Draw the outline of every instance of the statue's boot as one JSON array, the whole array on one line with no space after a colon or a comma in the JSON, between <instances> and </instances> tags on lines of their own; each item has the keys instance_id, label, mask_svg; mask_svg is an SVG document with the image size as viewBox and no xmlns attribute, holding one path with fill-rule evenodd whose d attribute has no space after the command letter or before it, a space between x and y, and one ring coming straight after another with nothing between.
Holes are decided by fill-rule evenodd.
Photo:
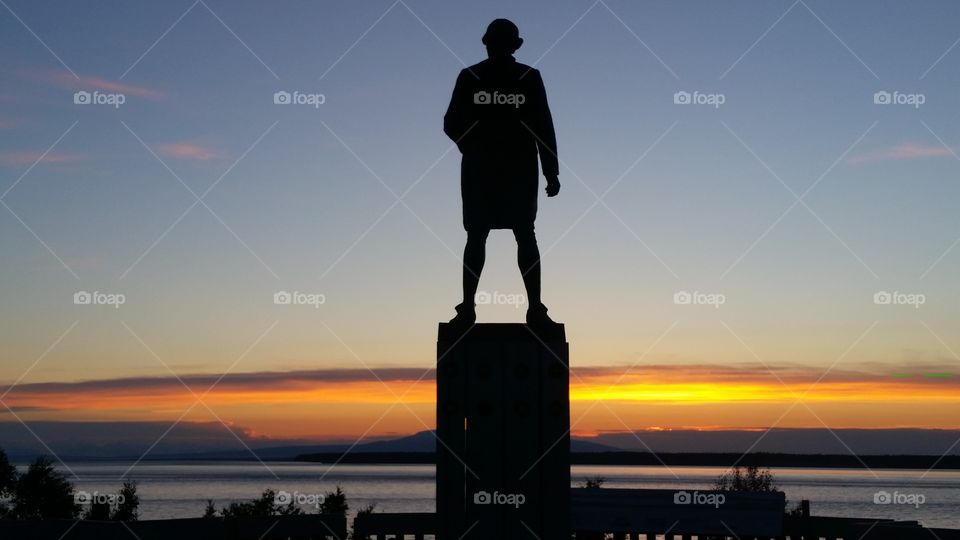
<instances>
[{"instance_id":1,"label":"statue's boot","mask_svg":"<svg viewBox=\"0 0 960 540\"><path fill-rule=\"evenodd\" d=\"M461 303L455 307L457 313L456 316L449 321L450 324L465 327L474 324L476 320L476 313L474 304Z\"/></svg>"},{"instance_id":2,"label":"statue's boot","mask_svg":"<svg viewBox=\"0 0 960 540\"><path fill-rule=\"evenodd\" d=\"M547 307L542 303L537 303L531 305L528 309L526 315L527 324L533 326L543 326L553 325L558 324L550 318L547 313Z\"/></svg>"}]
</instances>

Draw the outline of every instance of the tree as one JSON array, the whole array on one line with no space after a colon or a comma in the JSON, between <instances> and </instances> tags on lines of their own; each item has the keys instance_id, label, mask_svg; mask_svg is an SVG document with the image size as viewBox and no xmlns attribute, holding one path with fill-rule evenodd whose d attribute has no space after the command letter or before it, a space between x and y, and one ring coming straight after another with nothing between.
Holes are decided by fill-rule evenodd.
<instances>
[{"instance_id":1,"label":"tree","mask_svg":"<svg viewBox=\"0 0 960 540\"><path fill-rule=\"evenodd\" d=\"M345 494L339 484L333 492L328 492L325 496L323 502L320 507L320 513L325 514L342 515L346 515L349 508Z\"/></svg>"},{"instance_id":2,"label":"tree","mask_svg":"<svg viewBox=\"0 0 960 540\"><path fill-rule=\"evenodd\" d=\"M137 491L137 483L133 480L126 480L118 495L116 507L110 519L116 521L137 521L139 514L138 510L140 500Z\"/></svg>"},{"instance_id":3,"label":"tree","mask_svg":"<svg viewBox=\"0 0 960 540\"><path fill-rule=\"evenodd\" d=\"M17 478L17 472L15 467L11 465L5 452L0 448L0 518L6 517L10 510L6 501L13 496Z\"/></svg>"},{"instance_id":4,"label":"tree","mask_svg":"<svg viewBox=\"0 0 960 540\"><path fill-rule=\"evenodd\" d=\"M16 479L13 492L13 507L9 515L15 519L74 519L80 514L80 508L74 498L74 488L64 475L56 470L49 459L45 457L39 457L29 466L27 471Z\"/></svg>"},{"instance_id":5,"label":"tree","mask_svg":"<svg viewBox=\"0 0 960 540\"><path fill-rule=\"evenodd\" d=\"M10 463L4 450L0 448L0 497L7 497L12 495L16 483L17 475L16 468Z\"/></svg>"},{"instance_id":6,"label":"tree","mask_svg":"<svg viewBox=\"0 0 960 540\"><path fill-rule=\"evenodd\" d=\"M757 466L751 465L744 470L738 466L720 475L716 481L714 489L720 491L761 492L768 492L777 490L772 473L768 468L761 469Z\"/></svg>"},{"instance_id":7,"label":"tree","mask_svg":"<svg viewBox=\"0 0 960 540\"><path fill-rule=\"evenodd\" d=\"M212 500L208 498L204 512L202 516L204 518L213 518L217 517L217 512L216 507Z\"/></svg>"},{"instance_id":8,"label":"tree","mask_svg":"<svg viewBox=\"0 0 960 540\"><path fill-rule=\"evenodd\" d=\"M263 517L295 515L303 515L302 510L296 506L295 501L291 499L287 504L279 504L274 490L270 489L265 489L260 497L247 502L233 502L221 510L222 517ZM213 505L212 501L208 501L207 513Z\"/></svg>"},{"instance_id":9,"label":"tree","mask_svg":"<svg viewBox=\"0 0 960 540\"><path fill-rule=\"evenodd\" d=\"M749 465L745 470L738 466L721 474L715 482L714 489L718 491L737 492L769 492L777 490L772 473L768 468L761 469L754 465ZM726 537L707 536L705 540L719 540Z\"/></svg>"}]
</instances>

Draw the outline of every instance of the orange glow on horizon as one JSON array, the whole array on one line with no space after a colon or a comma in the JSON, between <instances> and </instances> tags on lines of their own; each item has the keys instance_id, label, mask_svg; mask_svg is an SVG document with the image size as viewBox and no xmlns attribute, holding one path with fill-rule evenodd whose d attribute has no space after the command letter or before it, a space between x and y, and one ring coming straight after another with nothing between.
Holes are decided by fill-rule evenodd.
<instances>
[{"instance_id":1,"label":"orange glow on horizon","mask_svg":"<svg viewBox=\"0 0 960 540\"><path fill-rule=\"evenodd\" d=\"M610 371L571 377L571 411L575 435L589 437L613 430L752 429L772 424L793 405L795 410L778 424L783 427L834 427L958 427L958 422L949 415L933 415L932 410L949 411L960 402L955 380L901 380L883 377L816 381L794 376L781 382L767 374L748 374L739 378L702 372L669 373L657 378L648 373L623 375ZM102 388L85 386L74 388L23 385L13 388L3 401L12 408L20 408L19 417L28 420L95 421L176 420L193 406L185 421L210 420L210 410L225 421L269 438L292 437L351 437L374 425L369 434L404 433L433 429L435 388L434 380L392 380L304 381L293 378L274 381L270 387L226 382L209 391L198 384L190 391L176 380ZM877 405L897 403L895 410ZM211 410L196 402L199 395Z\"/></svg>"}]
</instances>

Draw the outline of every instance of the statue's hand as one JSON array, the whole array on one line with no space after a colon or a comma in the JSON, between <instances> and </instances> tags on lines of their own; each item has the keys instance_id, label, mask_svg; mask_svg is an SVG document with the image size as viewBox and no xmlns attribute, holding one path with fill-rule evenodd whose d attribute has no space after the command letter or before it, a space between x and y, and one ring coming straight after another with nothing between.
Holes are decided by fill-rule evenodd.
<instances>
[{"instance_id":1,"label":"statue's hand","mask_svg":"<svg viewBox=\"0 0 960 540\"><path fill-rule=\"evenodd\" d=\"M558 175L550 175L546 177L547 181L547 185L545 190L548 197L554 197L559 193L561 185L558 179Z\"/></svg>"}]
</instances>

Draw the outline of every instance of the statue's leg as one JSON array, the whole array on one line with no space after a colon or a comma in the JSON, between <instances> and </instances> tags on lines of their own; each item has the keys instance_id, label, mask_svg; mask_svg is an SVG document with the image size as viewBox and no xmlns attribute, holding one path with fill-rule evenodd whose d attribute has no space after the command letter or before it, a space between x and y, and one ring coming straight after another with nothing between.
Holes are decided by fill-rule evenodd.
<instances>
[{"instance_id":1,"label":"statue's leg","mask_svg":"<svg viewBox=\"0 0 960 540\"><path fill-rule=\"evenodd\" d=\"M472 230L467 232L467 240L464 251L463 262L463 306L473 307L481 273L485 262L485 243L489 233L488 229L481 229L479 230Z\"/></svg>"},{"instance_id":2,"label":"statue's leg","mask_svg":"<svg viewBox=\"0 0 960 540\"><path fill-rule=\"evenodd\" d=\"M518 246L518 265L521 273L529 303L528 307L539 307L541 303L541 280L540 255L533 227L513 230Z\"/></svg>"}]
</instances>

